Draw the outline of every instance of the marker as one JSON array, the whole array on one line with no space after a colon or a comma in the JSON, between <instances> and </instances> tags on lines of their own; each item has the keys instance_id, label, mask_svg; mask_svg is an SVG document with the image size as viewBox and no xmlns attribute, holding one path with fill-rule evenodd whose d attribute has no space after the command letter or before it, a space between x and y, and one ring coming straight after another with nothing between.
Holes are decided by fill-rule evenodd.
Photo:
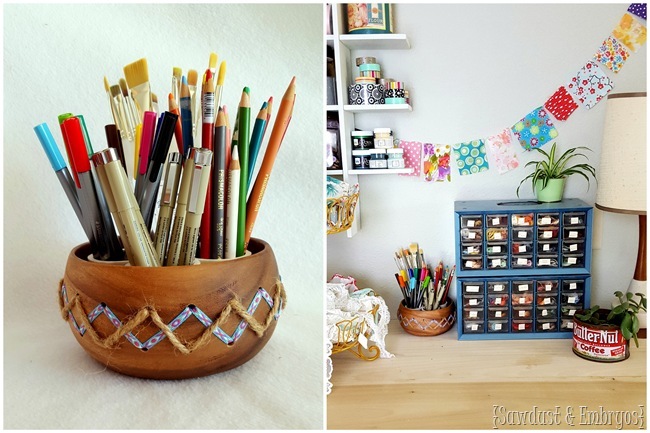
<instances>
[{"instance_id":1,"label":"marker","mask_svg":"<svg viewBox=\"0 0 650 433\"><path fill-rule=\"evenodd\" d=\"M110 148L93 155L93 161L96 166L103 165L102 175L108 183L107 188L111 190L109 206L115 206L110 210L116 220L121 222L118 228L121 236L127 239L131 256L130 263L135 266L158 267L160 263L155 255L155 251L142 217L136 203L134 195L129 185L126 174L116 153L115 149Z\"/></svg>"},{"instance_id":2,"label":"marker","mask_svg":"<svg viewBox=\"0 0 650 433\"><path fill-rule=\"evenodd\" d=\"M159 123L160 126L159 133L154 144L151 156L151 161L147 170L140 208L145 222L149 230L152 224L153 214L162 174L163 168L169 149L174 132L178 116L169 112L164 112Z\"/></svg>"},{"instance_id":3,"label":"marker","mask_svg":"<svg viewBox=\"0 0 650 433\"><path fill-rule=\"evenodd\" d=\"M204 210L212 160L212 153L209 149L199 148L194 154L193 166L191 176L191 181L189 193L183 238L179 262L179 265L191 265L196 255L197 248L202 215Z\"/></svg>"},{"instance_id":4,"label":"marker","mask_svg":"<svg viewBox=\"0 0 650 433\"><path fill-rule=\"evenodd\" d=\"M169 247L165 264L167 266L175 266L179 264L183 232L184 232L187 204L191 180L194 157L197 148L191 148L185 157L176 203L176 208L171 236L169 242Z\"/></svg>"},{"instance_id":5,"label":"marker","mask_svg":"<svg viewBox=\"0 0 650 433\"><path fill-rule=\"evenodd\" d=\"M160 207L154 242L155 247L158 259L163 263L167 249L172 219L172 215L176 200L181 173L182 165L182 155L176 152L169 154L167 166L165 172L165 178L163 188L163 193L161 198Z\"/></svg>"},{"instance_id":6,"label":"marker","mask_svg":"<svg viewBox=\"0 0 650 433\"><path fill-rule=\"evenodd\" d=\"M91 166L86 151L86 147L79 119L75 117L71 117L63 121L61 127L65 138L69 146L71 160L78 177L79 183L79 187L77 191L84 221L93 233L94 242L91 242L94 257L98 260L108 260L110 256L104 235L104 231L100 211L97 204L97 199L91 175Z\"/></svg>"},{"instance_id":7,"label":"marker","mask_svg":"<svg viewBox=\"0 0 650 433\"><path fill-rule=\"evenodd\" d=\"M43 123L33 128L61 185L76 215L84 230L90 243L93 236L92 232L84 222L82 212L77 194L75 182L70 173L55 141L47 124Z\"/></svg>"}]
</instances>

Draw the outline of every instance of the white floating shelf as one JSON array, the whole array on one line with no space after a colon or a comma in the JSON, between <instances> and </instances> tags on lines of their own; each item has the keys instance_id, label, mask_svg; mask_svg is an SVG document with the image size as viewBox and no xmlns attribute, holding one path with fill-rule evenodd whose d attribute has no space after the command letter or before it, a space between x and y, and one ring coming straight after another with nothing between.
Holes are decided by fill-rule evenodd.
<instances>
[{"instance_id":1,"label":"white floating shelf","mask_svg":"<svg viewBox=\"0 0 650 433\"><path fill-rule=\"evenodd\" d=\"M348 170L348 174L363 175L378 175L401 174L409 174L413 172L413 168L406 168L402 169L358 169Z\"/></svg>"},{"instance_id":2,"label":"white floating shelf","mask_svg":"<svg viewBox=\"0 0 650 433\"><path fill-rule=\"evenodd\" d=\"M344 105L344 111L355 112L353 113L368 112L396 111L412 111L412 107L408 104L379 104L375 105Z\"/></svg>"},{"instance_id":3,"label":"white floating shelf","mask_svg":"<svg viewBox=\"0 0 650 433\"><path fill-rule=\"evenodd\" d=\"M327 175L332 176L343 175L343 170L326 170Z\"/></svg>"},{"instance_id":4,"label":"white floating shelf","mask_svg":"<svg viewBox=\"0 0 650 433\"><path fill-rule=\"evenodd\" d=\"M373 49L390 50L401 50L410 49L410 43L407 36L404 34L353 34L349 35L340 35L339 37L341 42L351 50L362 49L375 50Z\"/></svg>"},{"instance_id":5,"label":"white floating shelf","mask_svg":"<svg viewBox=\"0 0 650 433\"><path fill-rule=\"evenodd\" d=\"M339 107L338 105L326 105L326 111L338 111Z\"/></svg>"}]
</instances>

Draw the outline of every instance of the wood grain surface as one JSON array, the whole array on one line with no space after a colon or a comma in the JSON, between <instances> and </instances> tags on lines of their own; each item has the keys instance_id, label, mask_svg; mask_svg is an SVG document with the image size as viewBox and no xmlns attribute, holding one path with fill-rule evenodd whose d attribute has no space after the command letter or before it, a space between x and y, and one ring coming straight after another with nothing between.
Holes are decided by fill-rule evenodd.
<instances>
[{"instance_id":1,"label":"wood grain surface","mask_svg":"<svg viewBox=\"0 0 650 433\"><path fill-rule=\"evenodd\" d=\"M487 341L458 341L455 328L443 335L432 337L409 336L394 319L389 326L386 347L396 358L365 362L344 353L333 356L332 392L327 398L327 429L492 429L496 428L533 429L612 429L617 427L615 417L601 415L602 411L626 411L621 415L629 418L630 423L622 428L645 428L646 382L646 340L640 340L640 348L631 347L631 357L626 361L608 364L584 360L571 352L571 339ZM643 406L641 420L639 404Z\"/></svg>"}]
</instances>

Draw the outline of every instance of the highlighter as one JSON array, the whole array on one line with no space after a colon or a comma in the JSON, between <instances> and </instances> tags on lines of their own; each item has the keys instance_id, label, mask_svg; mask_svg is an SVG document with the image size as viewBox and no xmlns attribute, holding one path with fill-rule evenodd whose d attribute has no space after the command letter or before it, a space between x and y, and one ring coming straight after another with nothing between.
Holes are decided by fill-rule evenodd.
<instances>
[{"instance_id":1,"label":"highlighter","mask_svg":"<svg viewBox=\"0 0 650 433\"><path fill-rule=\"evenodd\" d=\"M212 161L213 152L210 149L198 148L194 154L193 165L187 207L179 265L191 265L195 258L197 249L202 215L204 211Z\"/></svg>"}]
</instances>

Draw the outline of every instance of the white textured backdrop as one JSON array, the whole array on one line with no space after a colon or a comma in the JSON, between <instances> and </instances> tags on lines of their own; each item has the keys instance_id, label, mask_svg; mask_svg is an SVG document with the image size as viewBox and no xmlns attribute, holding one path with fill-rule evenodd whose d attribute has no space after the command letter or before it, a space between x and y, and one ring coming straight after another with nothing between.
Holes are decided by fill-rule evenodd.
<instances>
[{"instance_id":1,"label":"white textured backdrop","mask_svg":"<svg viewBox=\"0 0 650 433\"><path fill-rule=\"evenodd\" d=\"M357 128L391 127L396 137L416 141L450 144L487 137L511 126L528 113L545 102L559 86L566 84L592 56L618 23L630 4L395 4L394 9L396 33L407 33L412 49L404 51L353 51L354 57L366 54L377 57L384 76L404 81L412 100L413 112L393 114L357 114ZM394 276L396 266L392 258L395 250L417 241L432 262L443 259L446 264L454 263L454 200L515 199L518 184L532 168L522 169L526 162L537 158L537 152L525 153L518 149L520 167L501 176L495 168L477 175L461 176L452 165L452 184L429 184L415 178L392 176L360 176L361 230L350 240L345 234L327 236L328 277L335 273L356 276L360 287L371 287L384 296L394 318L401 298ZM633 274L638 236L637 218L629 215L603 214L604 231L595 235L601 236L601 248L594 251L592 263L592 303L610 304L614 290L625 290ZM566 122L556 122L558 147L562 150L576 146L591 147L590 162L597 170L600 164L600 151L606 102L602 101L590 110L579 107ZM647 44L629 58L619 73L615 74L603 67L616 84L613 93L646 91ZM592 181L588 191L585 179L575 176L567 181L565 197L579 198L594 205L597 184ZM530 184L521 188L521 198L533 198ZM647 180L640 174L640 183Z\"/></svg>"},{"instance_id":2,"label":"white textured backdrop","mask_svg":"<svg viewBox=\"0 0 650 433\"><path fill-rule=\"evenodd\" d=\"M4 427L20 429L29 428L121 428L249 428L321 428L323 424L322 319L323 234L322 223L322 5L171 4L41 5L4 5L4 281ZM95 150L106 148L102 126L112 121L103 85L104 74L115 85L123 66L145 56L148 60L151 86L166 110L173 66L204 72L211 50L228 63L223 101L232 109L238 105L242 87L250 86L254 116L263 101L274 95L274 119L281 98L293 75L297 77L297 99L292 121L276 163L253 235L271 243L288 293L288 306L267 346L250 362L232 371L200 379L163 382L135 379L107 371L85 354L59 315L55 292L71 248L84 241L84 235L33 132L33 126L46 121L62 148L56 115L71 112L84 115Z\"/></svg>"}]
</instances>

